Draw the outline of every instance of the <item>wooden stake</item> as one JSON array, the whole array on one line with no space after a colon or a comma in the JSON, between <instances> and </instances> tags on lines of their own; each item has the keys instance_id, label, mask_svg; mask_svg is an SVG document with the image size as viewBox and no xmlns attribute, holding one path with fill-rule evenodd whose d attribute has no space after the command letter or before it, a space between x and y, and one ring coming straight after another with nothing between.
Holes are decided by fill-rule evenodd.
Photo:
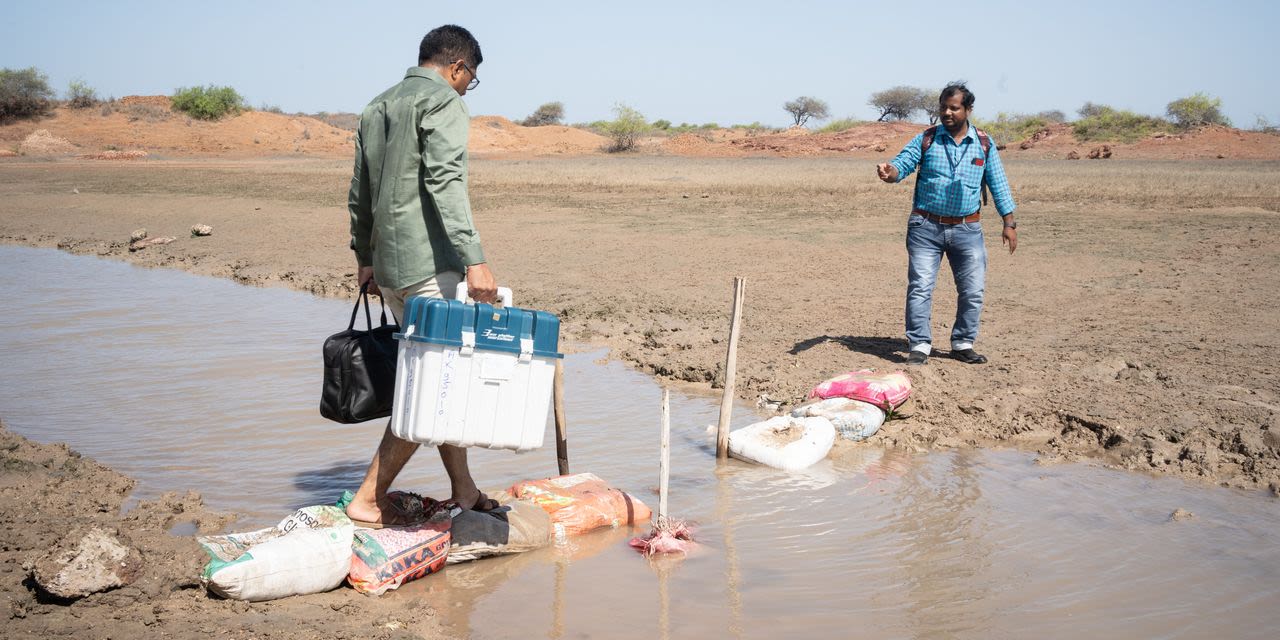
<instances>
[{"instance_id":1,"label":"wooden stake","mask_svg":"<svg viewBox=\"0 0 1280 640\"><path fill-rule=\"evenodd\" d=\"M567 447L567 424L564 407L563 370L563 360L556 360L553 383L553 394L554 416L556 431L556 444L558 469L559 475L566 475L570 474Z\"/></svg>"},{"instance_id":2,"label":"wooden stake","mask_svg":"<svg viewBox=\"0 0 1280 640\"><path fill-rule=\"evenodd\" d=\"M669 390L663 389L661 417L660 477L659 482L659 498L657 528L661 529L666 525L668 512L669 465L670 461L670 425Z\"/></svg>"},{"instance_id":3,"label":"wooden stake","mask_svg":"<svg viewBox=\"0 0 1280 640\"><path fill-rule=\"evenodd\" d=\"M735 398L736 374L736 356L740 327L740 322L745 290L745 278L734 277L734 295L731 315L730 330L725 369L725 380L718 422L716 451L718 459L726 459L728 455L728 445L729 429L732 412L732 405Z\"/></svg>"}]
</instances>

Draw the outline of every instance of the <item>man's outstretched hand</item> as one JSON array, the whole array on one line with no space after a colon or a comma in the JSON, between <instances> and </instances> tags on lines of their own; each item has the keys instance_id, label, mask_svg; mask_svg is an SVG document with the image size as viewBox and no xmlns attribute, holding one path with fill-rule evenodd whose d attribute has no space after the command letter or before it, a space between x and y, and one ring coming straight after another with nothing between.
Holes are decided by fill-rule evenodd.
<instances>
[{"instance_id":1,"label":"man's outstretched hand","mask_svg":"<svg viewBox=\"0 0 1280 640\"><path fill-rule=\"evenodd\" d=\"M882 163L877 165L878 178L887 183L893 183L898 181L898 171L896 167L890 163Z\"/></svg>"}]
</instances>

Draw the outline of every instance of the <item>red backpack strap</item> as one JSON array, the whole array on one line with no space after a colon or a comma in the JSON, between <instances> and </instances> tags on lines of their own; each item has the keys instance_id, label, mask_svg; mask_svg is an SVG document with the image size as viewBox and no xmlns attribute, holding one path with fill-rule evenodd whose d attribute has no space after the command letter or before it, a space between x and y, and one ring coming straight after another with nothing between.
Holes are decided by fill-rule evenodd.
<instances>
[{"instance_id":1,"label":"red backpack strap","mask_svg":"<svg viewBox=\"0 0 1280 640\"><path fill-rule=\"evenodd\" d=\"M976 127L974 127L978 139L983 150L984 160L989 154L991 146L991 141L989 135Z\"/></svg>"},{"instance_id":2,"label":"red backpack strap","mask_svg":"<svg viewBox=\"0 0 1280 640\"><path fill-rule=\"evenodd\" d=\"M984 156L984 164L989 155L991 144L990 136L975 126L974 129L979 140ZM985 165L984 168L984 173L981 185L981 203L985 206L988 201L989 188L985 178Z\"/></svg>"},{"instance_id":3,"label":"red backpack strap","mask_svg":"<svg viewBox=\"0 0 1280 640\"><path fill-rule=\"evenodd\" d=\"M935 125L928 128L922 132L921 155L921 162L923 160L924 155L933 143L939 126Z\"/></svg>"}]
</instances>

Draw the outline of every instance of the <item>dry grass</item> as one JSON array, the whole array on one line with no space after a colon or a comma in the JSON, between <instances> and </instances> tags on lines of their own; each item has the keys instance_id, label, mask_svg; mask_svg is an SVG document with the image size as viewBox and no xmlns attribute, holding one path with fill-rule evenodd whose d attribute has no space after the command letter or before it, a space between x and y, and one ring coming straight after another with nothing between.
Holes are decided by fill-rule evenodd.
<instances>
[{"instance_id":1,"label":"dry grass","mask_svg":"<svg viewBox=\"0 0 1280 640\"><path fill-rule=\"evenodd\" d=\"M144 121L150 123L161 122L171 119L174 115L171 109L153 104L143 103L123 103L114 100L103 103L100 113L104 118L116 113L124 114L130 122Z\"/></svg>"},{"instance_id":2,"label":"dry grass","mask_svg":"<svg viewBox=\"0 0 1280 640\"><path fill-rule=\"evenodd\" d=\"M719 212L747 213L736 222L750 226L794 218L843 220L907 208L914 177L898 185L884 185L874 177L874 161L861 159L699 159L641 156L523 160L475 160L472 164L472 195L478 210L502 207L579 210L583 216L606 214L654 222L654 212L672 213L675 217L716 223ZM1280 162L1244 161L1080 161L1020 160L1007 167L1020 208L1075 208L1122 207L1171 212L1220 207L1245 207L1280 212ZM311 162L199 162L149 163L143 167L74 169L23 175L33 193L48 181L72 181L97 192L122 194L159 193L260 198L345 208L350 163L328 160Z\"/></svg>"}]
</instances>

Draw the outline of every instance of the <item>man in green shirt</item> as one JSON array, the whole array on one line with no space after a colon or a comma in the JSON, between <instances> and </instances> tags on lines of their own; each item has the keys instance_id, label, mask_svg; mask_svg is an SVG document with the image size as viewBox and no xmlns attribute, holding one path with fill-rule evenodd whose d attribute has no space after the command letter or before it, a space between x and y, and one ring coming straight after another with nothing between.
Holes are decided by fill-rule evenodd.
<instances>
[{"instance_id":1,"label":"man in green shirt","mask_svg":"<svg viewBox=\"0 0 1280 640\"><path fill-rule=\"evenodd\" d=\"M472 216L468 193L468 160L469 112L461 97L480 83L475 72L483 59L478 42L465 28L447 24L430 31L420 43L418 66L409 68L402 81L373 99L363 112L356 137L354 170L349 197L351 243L358 265L358 283L383 296L398 320L406 299L412 296L451 297L465 275L470 297L483 303L496 301L496 282L486 263ZM386 496L391 484L420 445L393 436L389 424L363 481L346 513L364 527L412 524L412 515L401 511ZM498 506L477 488L468 467L465 449L443 444L438 449L451 483L452 497L462 508L488 510Z\"/></svg>"}]
</instances>

